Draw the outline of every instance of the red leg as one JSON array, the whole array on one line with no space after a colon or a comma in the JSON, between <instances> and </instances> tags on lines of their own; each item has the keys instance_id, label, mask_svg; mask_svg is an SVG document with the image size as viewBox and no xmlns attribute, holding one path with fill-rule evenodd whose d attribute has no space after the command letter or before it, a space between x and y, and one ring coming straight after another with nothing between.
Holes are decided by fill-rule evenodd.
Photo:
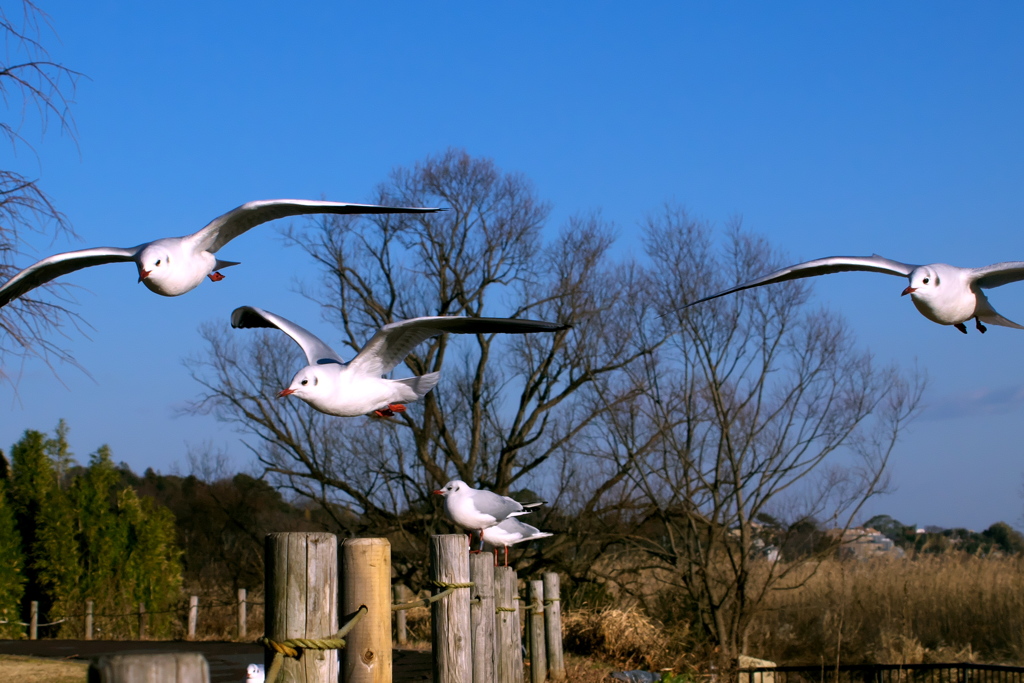
<instances>
[{"instance_id":1,"label":"red leg","mask_svg":"<svg viewBox=\"0 0 1024 683\"><path fill-rule=\"evenodd\" d=\"M407 410L406 406L402 404L389 404L388 408L395 413L404 412Z\"/></svg>"},{"instance_id":2,"label":"red leg","mask_svg":"<svg viewBox=\"0 0 1024 683\"><path fill-rule=\"evenodd\" d=\"M508 567L508 546L504 546L505 562L505 566Z\"/></svg>"},{"instance_id":3,"label":"red leg","mask_svg":"<svg viewBox=\"0 0 1024 683\"><path fill-rule=\"evenodd\" d=\"M967 330L965 325L962 323L957 323L953 325L955 328L964 334L967 334Z\"/></svg>"},{"instance_id":4,"label":"red leg","mask_svg":"<svg viewBox=\"0 0 1024 683\"><path fill-rule=\"evenodd\" d=\"M987 332L987 328L983 325L979 318L975 317L975 321L977 329L982 333L983 333Z\"/></svg>"},{"instance_id":5,"label":"red leg","mask_svg":"<svg viewBox=\"0 0 1024 683\"><path fill-rule=\"evenodd\" d=\"M389 408L383 408L374 411L374 415L378 417L383 418L394 416L394 412Z\"/></svg>"},{"instance_id":6,"label":"red leg","mask_svg":"<svg viewBox=\"0 0 1024 683\"><path fill-rule=\"evenodd\" d=\"M219 282L226 277L219 272L211 272L208 277L214 282Z\"/></svg>"},{"instance_id":7,"label":"red leg","mask_svg":"<svg viewBox=\"0 0 1024 683\"><path fill-rule=\"evenodd\" d=\"M484 541L482 533L482 529L475 532L478 533L480 537L480 542L478 548L474 550L472 542L472 533L470 539L470 554L477 554L481 553L483 549Z\"/></svg>"}]
</instances>

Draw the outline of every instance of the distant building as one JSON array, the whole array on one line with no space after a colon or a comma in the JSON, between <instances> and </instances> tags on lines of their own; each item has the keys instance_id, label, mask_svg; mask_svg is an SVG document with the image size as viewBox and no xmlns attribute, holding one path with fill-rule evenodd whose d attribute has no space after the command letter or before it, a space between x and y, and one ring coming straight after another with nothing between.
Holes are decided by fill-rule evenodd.
<instances>
[{"instance_id":1,"label":"distant building","mask_svg":"<svg viewBox=\"0 0 1024 683\"><path fill-rule=\"evenodd\" d=\"M837 556L844 559L867 559L875 557L894 557L899 558L905 555L903 549L896 546L894 542L875 529L868 527L858 527L844 530L840 529L832 529L826 532L831 539L838 543Z\"/></svg>"}]
</instances>

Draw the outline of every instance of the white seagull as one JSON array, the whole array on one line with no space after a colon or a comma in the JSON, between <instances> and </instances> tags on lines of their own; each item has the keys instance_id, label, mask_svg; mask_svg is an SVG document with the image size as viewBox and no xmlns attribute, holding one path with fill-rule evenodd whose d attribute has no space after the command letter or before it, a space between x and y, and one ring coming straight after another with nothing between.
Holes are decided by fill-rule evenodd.
<instances>
[{"instance_id":1,"label":"white seagull","mask_svg":"<svg viewBox=\"0 0 1024 683\"><path fill-rule=\"evenodd\" d=\"M404 403L420 399L434 387L439 378L439 371L420 376L395 380L382 378L406 357L415 346L426 339L445 333L477 334L550 332L566 329L568 325L530 320L452 316L420 317L388 324L375 333L352 360L347 363L325 343L303 328L278 315L250 306L242 306L232 312L231 323L233 328L277 328L293 339L305 353L308 365L296 373L289 387L279 392L278 397L294 395L320 412L338 416L355 416L373 413L380 417L389 417L405 410Z\"/></svg>"},{"instance_id":2,"label":"white seagull","mask_svg":"<svg viewBox=\"0 0 1024 683\"><path fill-rule=\"evenodd\" d=\"M919 312L931 321L944 325L951 325L963 333L967 333L965 322L974 319L978 330L983 333L987 331L984 323L1020 329L1024 327L1005 318L997 313L982 290L1024 280L1024 262L1003 262L979 268L962 268L940 263L925 265L910 265L875 255L868 257L837 256L813 260L787 267L777 271L685 305L684 308L738 291L777 282L847 271L867 271L907 277L910 282L901 295L909 295Z\"/></svg>"},{"instance_id":3,"label":"white seagull","mask_svg":"<svg viewBox=\"0 0 1024 683\"><path fill-rule=\"evenodd\" d=\"M509 546L522 542L535 540L552 536L554 534L547 532L542 532L537 528L523 522L514 517L510 517L496 525L481 530L481 537L485 546L490 546L494 551L495 563L497 567L497 548L504 547L505 566L508 566L508 550Z\"/></svg>"},{"instance_id":4,"label":"white seagull","mask_svg":"<svg viewBox=\"0 0 1024 683\"><path fill-rule=\"evenodd\" d=\"M507 519L527 514L544 503L535 503L523 504L509 497L500 495L483 489L474 489L461 480L451 480L442 489L433 491L434 494L444 496L444 513L456 525L470 532L470 545L474 532L481 532L481 547L483 542L482 535L483 530L493 527Z\"/></svg>"},{"instance_id":5,"label":"white seagull","mask_svg":"<svg viewBox=\"0 0 1024 683\"><path fill-rule=\"evenodd\" d=\"M253 227L272 220L290 216L322 213L341 214L429 213L442 210L437 208L393 207L309 200L277 199L248 202L217 218L197 232L186 236L159 239L130 248L100 247L58 254L48 257L21 271L0 288L0 307L31 290L58 277L87 267L117 262L134 262L138 268L139 280L151 291L164 296L178 296L194 289L207 277L215 282L225 278L217 271L239 263L220 260L214 254L231 240Z\"/></svg>"},{"instance_id":6,"label":"white seagull","mask_svg":"<svg viewBox=\"0 0 1024 683\"><path fill-rule=\"evenodd\" d=\"M250 683L265 683L265 673L263 665L256 663L252 663L247 666L245 682Z\"/></svg>"}]
</instances>

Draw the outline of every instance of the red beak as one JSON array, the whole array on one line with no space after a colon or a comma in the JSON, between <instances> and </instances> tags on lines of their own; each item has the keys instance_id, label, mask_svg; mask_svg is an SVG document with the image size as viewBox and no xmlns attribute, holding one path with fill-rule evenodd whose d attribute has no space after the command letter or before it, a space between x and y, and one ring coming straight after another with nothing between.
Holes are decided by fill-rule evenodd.
<instances>
[{"instance_id":1,"label":"red beak","mask_svg":"<svg viewBox=\"0 0 1024 683\"><path fill-rule=\"evenodd\" d=\"M289 388L283 390L278 393L278 398L280 398L285 397L294 393L295 393L295 390Z\"/></svg>"},{"instance_id":2,"label":"red beak","mask_svg":"<svg viewBox=\"0 0 1024 683\"><path fill-rule=\"evenodd\" d=\"M144 269L140 269L139 276L139 280L137 281L141 282L145 279L151 275L151 271L146 270Z\"/></svg>"},{"instance_id":3,"label":"red beak","mask_svg":"<svg viewBox=\"0 0 1024 683\"><path fill-rule=\"evenodd\" d=\"M903 290L901 296L904 296L912 293L916 291L916 288L909 286Z\"/></svg>"},{"instance_id":4,"label":"red beak","mask_svg":"<svg viewBox=\"0 0 1024 683\"><path fill-rule=\"evenodd\" d=\"M442 490L435 490L431 492L434 494L440 495L444 495L445 492Z\"/></svg>"}]
</instances>

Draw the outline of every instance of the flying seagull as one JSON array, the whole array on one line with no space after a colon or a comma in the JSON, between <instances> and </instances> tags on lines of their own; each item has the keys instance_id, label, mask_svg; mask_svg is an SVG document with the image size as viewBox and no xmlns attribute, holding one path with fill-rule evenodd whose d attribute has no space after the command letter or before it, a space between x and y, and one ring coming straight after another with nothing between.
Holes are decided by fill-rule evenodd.
<instances>
[{"instance_id":1,"label":"flying seagull","mask_svg":"<svg viewBox=\"0 0 1024 683\"><path fill-rule=\"evenodd\" d=\"M309 200L278 199L248 202L217 218L196 233L182 237L162 238L130 248L100 247L58 254L48 257L21 271L0 288L0 307L55 278L87 267L118 262L134 262L138 268L139 280L151 291L164 296L177 296L193 290L208 276L214 283L225 277L217 271L239 263L219 259L214 254L231 240L253 227L269 221L289 216L326 213L337 214L429 213L442 210L436 208L393 207Z\"/></svg>"},{"instance_id":2,"label":"flying seagull","mask_svg":"<svg viewBox=\"0 0 1024 683\"><path fill-rule=\"evenodd\" d=\"M481 530L481 537L484 544L493 548L495 557L495 563L497 567L498 547L504 547L504 554L505 566L508 566L508 552L509 546L522 542L530 541L552 536L554 534L547 532L542 532L537 528L525 523L514 517L510 517L496 525Z\"/></svg>"},{"instance_id":3,"label":"flying seagull","mask_svg":"<svg viewBox=\"0 0 1024 683\"><path fill-rule=\"evenodd\" d=\"M444 496L444 513L456 525L470 532L470 545L474 531L481 533L481 548L483 544L483 530L493 527L507 519L527 514L544 503L535 503L523 504L509 497L500 495L483 489L474 489L461 480L452 480L441 489L432 493Z\"/></svg>"},{"instance_id":4,"label":"flying seagull","mask_svg":"<svg viewBox=\"0 0 1024 683\"><path fill-rule=\"evenodd\" d=\"M277 328L293 339L305 353L308 365L296 373L289 387L279 392L278 397L294 395L320 412L338 416L355 416L372 413L380 417L389 417L405 410L405 403L420 399L434 387L439 378L439 371L420 376L395 380L382 378L407 357L415 346L426 339L445 333L479 334L551 332L566 329L568 325L530 320L452 316L431 316L393 322L378 330L348 364L327 345L307 330L278 315L250 306L243 306L232 311L231 323L233 328Z\"/></svg>"},{"instance_id":5,"label":"flying seagull","mask_svg":"<svg viewBox=\"0 0 1024 683\"><path fill-rule=\"evenodd\" d=\"M685 305L685 308L735 292L763 285L790 280L847 271L866 271L908 277L909 285L902 291L902 295L909 295L919 312L931 321L944 325L952 325L962 333L967 334L965 322L974 319L977 329L984 334L987 330L983 323L1020 329L1024 327L1005 318L995 311L982 289L989 289L1024 279L1024 262L1003 262L979 268L962 268L940 263L925 265L911 265L873 255L869 257L836 256L813 260L790 266Z\"/></svg>"}]
</instances>

